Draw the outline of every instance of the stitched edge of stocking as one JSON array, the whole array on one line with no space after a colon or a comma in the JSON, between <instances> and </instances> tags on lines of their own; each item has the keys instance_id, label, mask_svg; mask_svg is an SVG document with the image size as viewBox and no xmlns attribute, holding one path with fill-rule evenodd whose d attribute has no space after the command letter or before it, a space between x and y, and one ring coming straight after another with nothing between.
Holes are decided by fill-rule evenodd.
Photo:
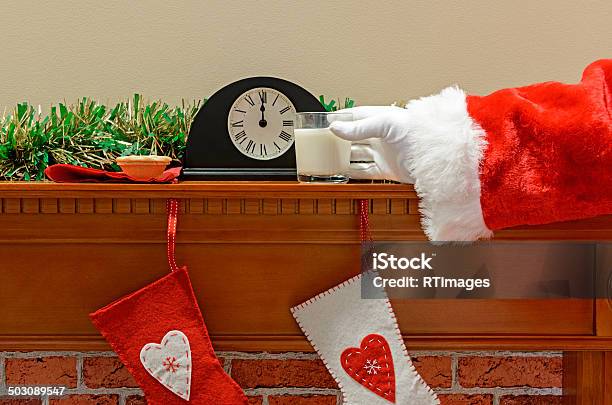
<instances>
[{"instance_id":1,"label":"stitched edge of stocking","mask_svg":"<svg viewBox=\"0 0 612 405\"><path fill-rule=\"evenodd\" d=\"M294 312L300 310L326 296L331 294L339 289L351 284L361 279L362 274L359 274L329 289L290 309L293 316L305 336L318 355L341 390L343 405L353 405L348 402L344 392L342 384L336 375L328 364L327 360L320 351ZM412 362L406 347L394 312L389 298L384 298L386 304L395 324L395 329L397 336L400 340L403 353L405 358L408 362L409 367L418 381L426 387L433 401L438 405L441 405L437 395L423 379L414 366Z\"/></svg>"},{"instance_id":2,"label":"stitched edge of stocking","mask_svg":"<svg viewBox=\"0 0 612 405\"><path fill-rule=\"evenodd\" d=\"M403 337L401 333L397 319L392 307L390 300L388 298L384 298L388 307L389 312L394 320L396 333L400 340L405 359L408 361L409 367L413 373L416 377L418 381L426 387L434 402L438 405L440 405L440 401L437 395L429 385L425 382L420 374L413 365L412 360L407 350Z\"/></svg>"}]
</instances>

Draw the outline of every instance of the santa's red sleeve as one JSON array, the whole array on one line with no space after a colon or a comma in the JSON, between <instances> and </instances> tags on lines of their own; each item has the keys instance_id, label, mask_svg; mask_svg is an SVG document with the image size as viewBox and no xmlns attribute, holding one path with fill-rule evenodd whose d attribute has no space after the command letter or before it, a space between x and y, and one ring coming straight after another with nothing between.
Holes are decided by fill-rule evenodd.
<instances>
[{"instance_id":1,"label":"santa's red sleeve","mask_svg":"<svg viewBox=\"0 0 612 405\"><path fill-rule=\"evenodd\" d=\"M493 230L527 224L540 224L612 214L612 59L596 61L586 68L578 85L552 82L501 90L486 96L472 96L455 87L445 89L439 94L413 101L406 107L411 115L411 172L415 179L415 188L420 196L424 230L431 240L462 241L490 237Z\"/></svg>"}]
</instances>

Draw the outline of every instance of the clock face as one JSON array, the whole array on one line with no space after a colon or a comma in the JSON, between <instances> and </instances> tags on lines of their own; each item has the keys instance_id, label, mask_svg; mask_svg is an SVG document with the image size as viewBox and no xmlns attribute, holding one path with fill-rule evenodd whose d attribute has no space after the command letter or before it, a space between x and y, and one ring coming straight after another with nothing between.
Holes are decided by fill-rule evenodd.
<instances>
[{"instance_id":1,"label":"clock face","mask_svg":"<svg viewBox=\"0 0 612 405\"><path fill-rule=\"evenodd\" d=\"M228 133L233 144L244 155L257 160L268 160L276 158L282 155L290 149L294 141L294 124L296 109L292 102L283 94L275 89L264 87L257 87L249 90L240 95L233 103L229 112L228 121Z\"/></svg>"}]
</instances>

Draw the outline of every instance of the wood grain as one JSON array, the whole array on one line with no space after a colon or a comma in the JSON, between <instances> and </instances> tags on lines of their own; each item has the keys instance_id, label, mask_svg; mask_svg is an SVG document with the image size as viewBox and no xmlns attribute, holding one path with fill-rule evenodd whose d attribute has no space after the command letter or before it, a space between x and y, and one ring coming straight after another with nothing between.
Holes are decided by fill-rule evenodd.
<instances>
[{"instance_id":1,"label":"wood grain","mask_svg":"<svg viewBox=\"0 0 612 405\"><path fill-rule=\"evenodd\" d=\"M612 263L612 244L601 244L597 246L596 268L596 285L597 289L596 312L596 334L599 336L612 336L612 269L609 264Z\"/></svg>"},{"instance_id":2,"label":"wood grain","mask_svg":"<svg viewBox=\"0 0 612 405\"><path fill-rule=\"evenodd\" d=\"M593 405L597 404L608 405L612 404L612 369L610 369L612 352L596 351L591 351L573 352L564 352L564 363L563 390L565 403L569 405Z\"/></svg>"},{"instance_id":3,"label":"wood grain","mask_svg":"<svg viewBox=\"0 0 612 405\"><path fill-rule=\"evenodd\" d=\"M603 380L605 381L605 385L603 389L604 395L604 401L603 405L612 405L612 351L607 351L609 352L605 352L604 366L604 370L602 370L603 376Z\"/></svg>"},{"instance_id":4,"label":"wood grain","mask_svg":"<svg viewBox=\"0 0 612 405\"><path fill-rule=\"evenodd\" d=\"M0 195L5 198L22 197L26 194L31 198L43 198L47 197L56 198L60 194L66 197L98 197L102 194L116 198L141 198L145 192L148 198L181 198L199 196L205 197L242 198L330 198L330 192L334 197L353 198L385 198L391 195L395 198L417 198L416 193L411 185L397 184L365 184L361 183L332 185L320 184L308 184L293 182L225 182L209 181L207 182L185 182L173 184L117 184L83 183L19 182L0 182Z\"/></svg>"},{"instance_id":5,"label":"wood grain","mask_svg":"<svg viewBox=\"0 0 612 405\"><path fill-rule=\"evenodd\" d=\"M419 224L418 201L412 186L385 184L305 185L295 183L197 182L168 185L132 185L28 183L0 183L0 248L1 262L0 304L4 311L0 321L0 350L108 350L108 346L88 320L88 313L166 274L165 239L165 202L168 197L184 198L178 233L177 260L189 266L195 290L217 350L260 351L312 351L287 309L359 272L357 199L370 199L371 223L375 240L426 240ZM612 311L606 299L593 300L421 300L392 302L406 342L410 350L568 350L565 388L580 405L591 402L612 405L603 393L611 391L612 371ZM612 240L612 216L498 231L496 239L517 240L559 239ZM596 276L603 280L609 274L605 268Z\"/></svg>"}]
</instances>

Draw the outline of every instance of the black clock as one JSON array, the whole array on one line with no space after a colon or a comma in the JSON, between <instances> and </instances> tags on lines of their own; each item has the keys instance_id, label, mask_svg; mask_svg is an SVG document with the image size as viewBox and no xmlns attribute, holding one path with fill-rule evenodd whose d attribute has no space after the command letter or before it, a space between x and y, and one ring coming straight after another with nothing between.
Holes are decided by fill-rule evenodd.
<instances>
[{"instance_id":1,"label":"black clock","mask_svg":"<svg viewBox=\"0 0 612 405\"><path fill-rule=\"evenodd\" d=\"M319 100L306 90L298 85L282 79L270 77L254 77L241 80L225 86L208 99L197 114L191 126L186 149L182 177L187 180L296 180L296 169L294 143L294 133L295 113L302 111L325 111Z\"/></svg>"}]
</instances>

